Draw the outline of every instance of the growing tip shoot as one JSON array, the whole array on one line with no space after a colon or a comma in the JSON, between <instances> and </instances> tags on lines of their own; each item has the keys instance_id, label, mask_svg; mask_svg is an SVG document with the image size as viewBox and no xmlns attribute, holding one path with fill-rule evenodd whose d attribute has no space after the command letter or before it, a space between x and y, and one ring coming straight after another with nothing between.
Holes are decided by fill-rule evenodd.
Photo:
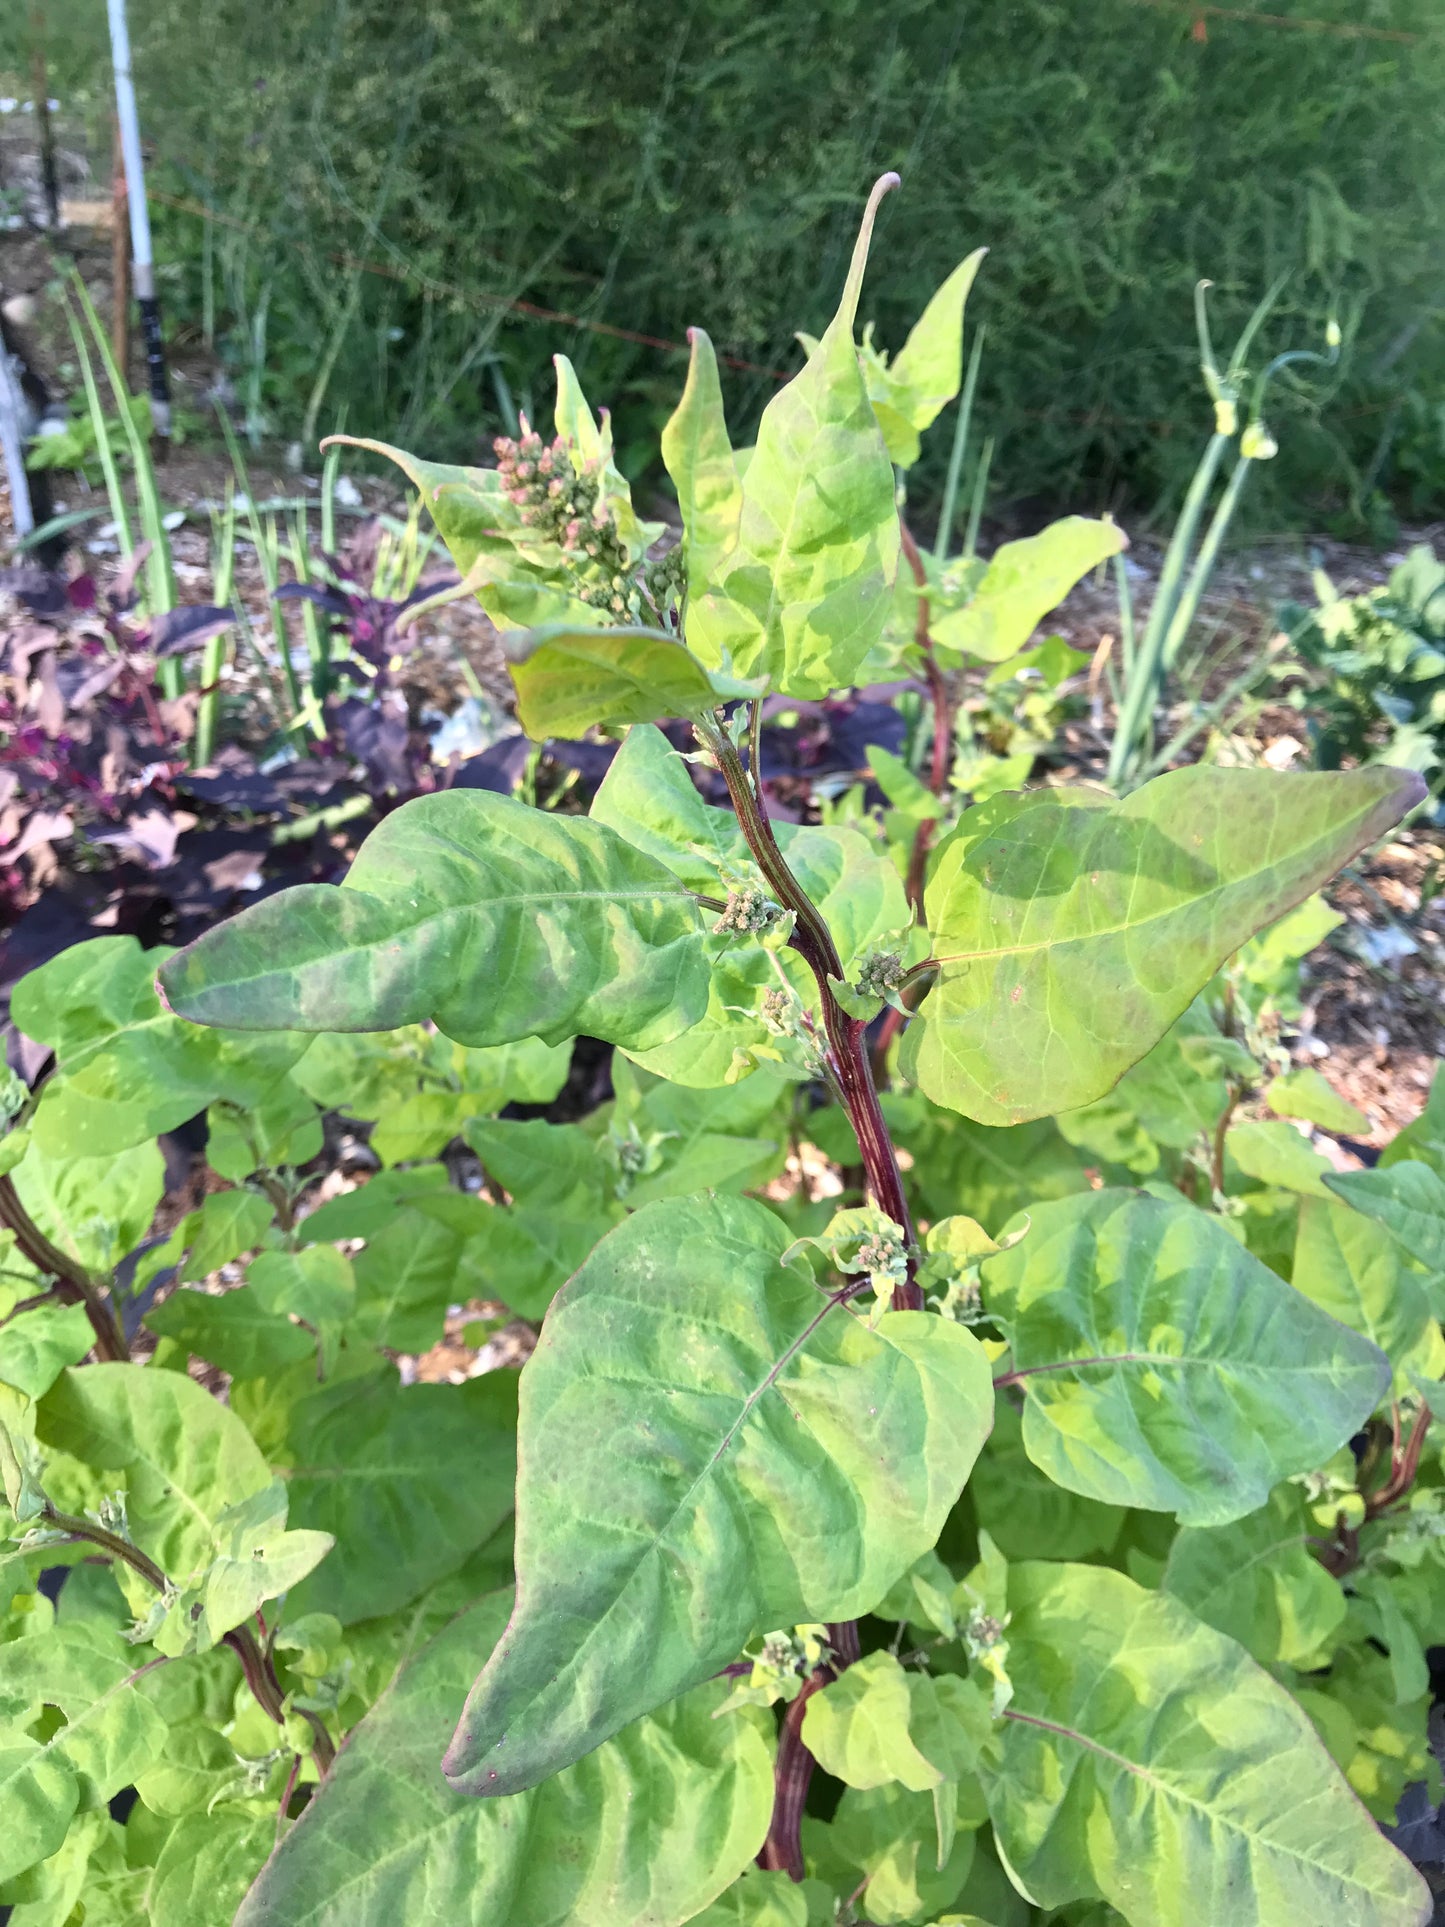
<instances>
[{"instance_id":1,"label":"growing tip shoot","mask_svg":"<svg viewBox=\"0 0 1445 1927\"><path fill-rule=\"evenodd\" d=\"M902 183L897 172L889 171L880 176L871 190L853 252L845 287L837 318L852 331L855 319L877 211L884 196Z\"/></svg>"}]
</instances>

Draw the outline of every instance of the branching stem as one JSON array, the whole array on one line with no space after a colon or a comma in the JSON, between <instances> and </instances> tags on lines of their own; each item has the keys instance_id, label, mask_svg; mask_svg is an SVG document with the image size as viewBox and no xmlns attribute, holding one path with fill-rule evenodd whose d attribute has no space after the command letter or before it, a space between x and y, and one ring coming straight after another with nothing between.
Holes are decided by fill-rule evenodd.
<instances>
[{"instance_id":1,"label":"branching stem","mask_svg":"<svg viewBox=\"0 0 1445 1927\"><path fill-rule=\"evenodd\" d=\"M170 1588L166 1575L159 1565L127 1539L90 1520L59 1512L47 1503L41 1517L46 1525L70 1538L94 1544L127 1565L163 1595ZM284 1730L286 1722L285 1697L271 1661L249 1626L242 1625L225 1634L222 1641L236 1653L252 1695L268 1717ZM314 1734L314 1752L319 1770L324 1776L335 1758L335 1750L323 1723L309 1710L303 1713Z\"/></svg>"}]
</instances>

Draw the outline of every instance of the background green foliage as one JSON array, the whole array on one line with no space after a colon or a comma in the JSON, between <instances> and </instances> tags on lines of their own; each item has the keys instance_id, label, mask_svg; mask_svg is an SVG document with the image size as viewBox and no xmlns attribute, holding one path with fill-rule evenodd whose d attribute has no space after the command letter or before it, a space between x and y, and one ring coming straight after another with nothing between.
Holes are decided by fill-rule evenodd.
<instances>
[{"instance_id":1,"label":"background green foliage","mask_svg":"<svg viewBox=\"0 0 1445 1927\"><path fill-rule=\"evenodd\" d=\"M1201 44L1187 10L1116 0L1079 8L1047 0L901 0L885 11L856 0L686 0L575 8L554 0L286 0L135 0L136 65L159 188L205 201L217 214L206 296L200 219L157 209L172 312L198 322L211 302L242 398L287 434L298 432L329 363L320 427L345 404L349 428L461 455L506 421L488 358L525 403L559 330L489 308L485 296L523 299L674 342L703 318L721 349L776 369L798 365L791 330L822 323L840 286L859 194L881 169L897 166L908 187L882 210L880 261L863 303L891 346L954 261L981 241L992 246L970 313L990 329L977 420L999 438L996 499L1036 495L1090 507L1123 492L1146 504L1188 474L1205 427L1188 294L1200 274L1216 280L1222 338L1278 273L1292 275L1266 345L1318 344L1331 308L1346 328L1341 374L1289 406L1273 500L1366 504L1379 483L1403 507L1424 507L1444 475L1445 29L1428 0L1297 0L1301 16L1419 36L1413 44L1213 17ZM573 351L589 391L614 399L623 467L640 467L685 372L680 357L580 330ZM51 10L52 89L105 106L104 10L69 0ZM768 377L724 368L730 412L739 427L773 391ZM0 65L22 66L23 9L0 28ZM933 449L914 494L933 491L946 450ZM357 273L334 256L381 262L403 279Z\"/></svg>"}]
</instances>

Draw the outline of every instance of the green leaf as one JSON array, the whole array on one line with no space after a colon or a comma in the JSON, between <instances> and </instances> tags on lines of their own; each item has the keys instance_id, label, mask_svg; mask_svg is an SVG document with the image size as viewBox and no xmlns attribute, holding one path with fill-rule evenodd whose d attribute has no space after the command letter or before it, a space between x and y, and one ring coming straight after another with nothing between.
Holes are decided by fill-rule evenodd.
<instances>
[{"instance_id":1,"label":"green leaf","mask_svg":"<svg viewBox=\"0 0 1445 1927\"><path fill-rule=\"evenodd\" d=\"M916 1792L929 1791L977 1769L979 1748L990 1736L989 1704L973 1682L947 1675L936 1677L906 1669L885 1649L865 1656L809 1699L802 1722L802 1739L824 1769L849 1786L865 1789L896 1782Z\"/></svg>"},{"instance_id":2,"label":"green leaf","mask_svg":"<svg viewBox=\"0 0 1445 1927\"><path fill-rule=\"evenodd\" d=\"M1408 1267L1398 1244L1384 1226L1338 1202L1306 1199L1302 1202L1292 1276L1297 1291L1380 1348L1393 1365L1397 1389L1409 1389L1411 1369L1436 1378L1445 1370L1445 1342L1431 1306L1424 1279Z\"/></svg>"},{"instance_id":3,"label":"green leaf","mask_svg":"<svg viewBox=\"0 0 1445 1927\"><path fill-rule=\"evenodd\" d=\"M508 499L498 470L431 463L381 441L335 435L330 440L381 454L398 465L418 489L446 547L488 616L503 631L560 621L587 622L590 608L575 597L561 550L544 543L522 524L518 507Z\"/></svg>"},{"instance_id":4,"label":"green leaf","mask_svg":"<svg viewBox=\"0 0 1445 1927\"><path fill-rule=\"evenodd\" d=\"M872 773L891 805L914 822L936 819L944 806L901 759L878 745L868 745L865 752Z\"/></svg>"},{"instance_id":5,"label":"green leaf","mask_svg":"<svg viewBox=\"0 0 1445 1927\"><path fill-rule=\"evenodd\" d=\"M1022 1436L1023 1418L1003 1393L999 1396L994 1428L970 1479L968 1493L979 1521L1009 1561L1036 1558L1081 1559L1097 1553L1109 1554L1117 1542L1126 1516L1123 1508L1086 1498L1046 1477L1026 1454Z\"/></svg>"},{"instance_id":6,"label":"green leaf","mask_svg":"<svg viewBox=\"0 0 1445 1927\"><path fill-rule=\"evenodd\" d=\"M455 1231L413 1209L403 1209L373 1235L354 1263L356 1294L355 1330L371 1344L394 1351L419 1352L429 1349L441 1337L447 1306L468 1295L457 1288L461 1243Z\"/></svg>"},{"instance_id":7,"label":"green leaf","mask_svg":"<svg viewBox=\"0 0 1445 1927\"><path fill-rule=\"evenodd\" d=\"M1403 1161L1422 1161L1445 1180L1445 1069L1437 1067L1423 1112L1391 1141L1381 1154L1380 1164L1387 1168Z\"/></svg>"},{"instance_id":8,"label":"green leaf","mask_svg":"<svg viewBox=\"0 0 1445 1927\"><path fill-rule=\"evenodd\" d=\"M1245 1119L1231 1126L1224 1141L1229 1158L1248 1177L1267 1187L1298 1192L1304 1196L1324 1199L1329 1197L1322 1178L1333 1168L1292 1125L1277 1119Z\"/></svg>"},{"instance_id":9,"label":"green leaf","mask_svg":"<svg viewBox=\"0 0 1445 1927\"><path fill-rule=\"evenodd\" d=\"M488 1174L512 1196L513 1204L490 1211L486 1231L477 1244L477 1265L487 1289L522 1317L540 1318L557 1290L623 1213L605 1184L606 1168L593 1140L577 1126L554 1126L539 1120L495 1120L470 1124L466 1138Z\"/></svg>"},{"instance_id":10,"label":"green leaf","mask_svg":"<svg viewBox=\"0 0 1445 1927\"><path fill-rule=\"evenodd\" d=\"M459 1042L476 1046L503 1044L533 1034L553 1044L582 1032L642 1049L675 1036L703 1012L707 991L700 912L668 872L596 822L538 811L488 792L456 790L407 802L368 837L342 886L304 885L269 898L199 939L164 965L160 977L174 1009L200 1023L226 1022L241 1028L390 1028L430 1018Z\"/></svg>"},{"instance_id":11,"label":"green leaf","mask_svg":"<svg viewBox=\"0 0 1445 1927\"><path fill-rule=\"evenodd\" d=\"M1174 1197L1169 1201L1133 1191L1104 1190L1035 1208L1027 1238L983 1262L983 1302L1011 1340L1013 1368L1002 1382L1016 1384L1025 1396L1023 1439L1029 1458L1061 1486L1097 1499L1175 1513L1184 1525L1222 1524L1259 1508L1279 1479L1320 1466L1374 1409L1388 1382L1386 1362L1374 1347L1312 1306L1240 1246L1219 1220Z\"/></svg>"},{"instance_id":12,"label":"green leaf","mask_svg":"<svg viewBox=\"0 0 1445 1927\"><path fill-rule=\"evenodd\" d=\"M150 1927L230 1927L238 1907L275 1842L275 1811L237 1803L209 1812L184 1816L167 1836L156 1863L149 1890Z\"/></svg>"},{"instance_id":13,"label":"green leaf","mask_svg":"<svg viewBox=\"0 0 1445 1927\"><path fill-rule=\"evenodd\" d=\"M1280 1664L1316 1670L1347 1615L1342 1586L1311 1555L1310 1543L1317 1530L1296 1487L1280 1487L1263 1508L1226 1526L1182 1529L1172 1543L1161 1587L1181 1600L1200 1620L1241 1643L1262 1665Z\"/></svg>"},{"instance_id":14,"label":"green leaf","mask_svg":"<svg viewBox=\"0 0 1445 1927\"><path fill-rule=\"evenodd\" d=\"M1356 1107L1340 1097L1322 1073L1310 1066L1295 1068L1271 1081L1264 1091L1266 1104L1277 1116L1302 1119L1329 1132L1355 1137L1369 1135L1370 1120Z\"/></svg>"},{"instance_id":15,"label":"green leaf","mask_svg":"<svg viewBox=\"0 0 1445 1927\"><path fill-rule=\"evenodd\" d=\"M1001 545L994 553L979 584L964 607L934 613L930 631L936 648L972 660L997 664L1021 651L1040 622L1091 569L1128 546L1122 530L1113 521L1071 516L1054 523L1036 535Z\"/></svg>"},{"instance_id":16,"label":"green leaf","mask_svg":"<svg viewBox=\"0 0 1445 1927\"><path fill-rule=\"evenodd\" d=\"M1316 948L1345 920L1322 896L1315 895L1306 900L1242 947L1231 968L1256 990L1260 999L1269 997L1288 1019L1301 1011L1299 962Z\"/></svg>"},{"instance_id":17,"label":"green leaf","mask_svg":"<svg viewBox=\"0 0 1445 1927\"><path fill-rule=\"evenodd\" d=\"M21 1203L36 1225L55 1245L89 1271L100 1275L110 1271L145 1238L165 1187L164 1162L158 1147L150 1141L112 1155L73 1157L62 1152L52 1156L32 1140L23 1159L10 1175Z\"/></svg>"},{"instance_id":18,"label":"green leaf","mask_svg":"<svg viewBox=\"0 0 1445 1927\"><path fill-rule=\"evenodd\" d=\"M275 1214L271 1201L259 1192L234 1189L209 1194L195 1211L187 1214L164 1243L147 1252L138 1264L132 1289L138 1292L161 1271L173 1267L177 1284L204 1279L247 1251L259 1245Z\"/></svg>"},{"instance_id":19,"label":"green leaf","mask_svg":"<svg viewBox=\"0 0 1445 1927\"><path fill-rule=\"evenodd\" d=\"M753 866L732 813L703 803L682 760L659 731L647 725L632 728L593 802L592 819L607 823L641 851L666 864L687 888L716 895L727 874L753 875ZM770 952L753 940L710 936L706 941L713 964L705 1016L673 1042L647 1051L628 1048L649 1070L687 1086L713 1088L737 1074L736 1053L776 1047L776 1039L757 1013L764 993L787 981L802 1002L817 1004L813 974L794 951ZM911 919L898 870L855 830L778 824L773 829L791 868L827 920L846 970L868 949L898 947ZM809 1074L800 1061L794 1074Z\"/></svg>"},{"instance_id":20,"label":"green leaf","mask_svg":"<svg viewBox=\"0 0 1445 1927\"><path fill-rule=\"evenodd\" d=\"M138 1145L202 1112L217 1097L248 1104L259 1100L300 1056L308 1041L302 1036L231 1036L185 1023L162 1008L154 986L155 969L171 951L143 951L135 938L101 938L71 947L16 986L16 999L35 1028L27 1032L58 1051L61 1072L48 1081L30 1127L36 1144L49 1156L103 1156Z\"/></svg>"},{"instance_id":21,"label":"green leaf","mask_svg":"<svg viewBox=\"0 0 1445 1927\"><path fill-rule=\"evenodd\" d=\"M423 1384L402 1388L393 1375L325 1386L294 1408L287 1445L291 1524L330 1533L337 1542L334 1554L290 1597L289 1613L330 1612L345 1625L398 1610L457 1567L511 1512L516 1460L515 1432L516 1376L499 1370L457 1387Z\"/></svg>"},{"instance_id":22,"label":"green leaf","mask_svg":"<svg viewBox=\"0 0 1445 1927\"><path fill-rule=\"evenodd\" d=\"M759 424L756 447L744 475L736 547L717 567L717 585L688 603L686 640L703 663L746 677L765 675L776 690L799 698L819 698L848 685L884 628L898 559L899 538L892 466L868 396L853 339L853 326L879 188L875 190L859 237L840 308L802 371L768 403Z\"/></svg>"},{"instance_id":23,"label":"green leaf","mask_svg":"<svg viewBox=\"0 0 1445 1927\"><path fill-rule=\"evenodd\" d=\"M967 1332L927 1313L886 1313L874 1332L840 1303L820 1296L805 1260L781 1261L791 1234L775 1215L752 1201L720 1197L649 1205L607 1236L554 1301L523 1382L517 1536L518 1604L507 1634L474 1688L445 1766L455 1785L494 1794L525 1788L592 1749L632 1719L719 1670L757 1632L792 1623L841 1620L870 1607L937 1536L988 1431L990 1402L983 1351Z\"/></svg>"},{"instance_id":24,"label":"green leaf","mask_svg":"<svg viewBox=\"0 0 1445 1927\"><path fill-rule=\"evenodd\" d=\"M868 342L863 353L864 374L892 462L910 468L920 454L919 436L958 393L962 382L963 317L967 296L987 250L981 247L959 264L935 293L891 364Z\"/></svg>"},{"instance_id":25,"label":"green leaf","mask_svg":"<svg viewBox=\"0 0 1445 1927\"><path fill-rule=\"evenodd\" d=\"M77 1364L90 1352L96 1338L84 1305L46 1305L7 1319L0 1327L0 1382L12 1386L32 1400L42 1398L65 1367Z\"/></svg>"},{"instance_id":26,"label":"green leaf","mask_svg":"<svg viewBox=\"0 0 1445 1927\"><path fill-rule=\"evenodd\" d=\"M1418 778L1378 767L1344 774L1302 775L1197 766L1159 776L1119 803L1082 788L1000 796L969 811L943 846L927 891L928 922L943 968L902 1042L902 1068L933 1100L990 1124L1012 1123L1093 1102L1161 1037L1226 958L1257 929L1279 915L1380 835L1417 800Z\"/></svg>"},{"instance_id":27,"label":"green leaf","mask_svg":"<svg viewBox=\"0 0 1445 1927\"><path fill-rule=\"evenodd\" d=\"M1115 1571L1085 1566L1026 1564L1009 1570L1011 1668L1017 1696L1004 1715L1001 1759L984 1769L985 1790L997 1837L1023 1884L1044 1909L1091 1897L1106 1899L1138 1927L1182 1927L1204 1921L1230 1922L1230 1927L1300 1927L1303 1922L1349 1921L1352 1927L1423 1927L1432 1905L1420 1877L1370 1823L1295 1702L1233 1642L1198 1621L1169 1595L1150 1593Z\"/></svg>"},{"instance_id":28,"label":"green leaf","mask_svg":"<svg viewBox=\"0 0 1445 1927\"><path fill-rule=\"evenodd\" d=\"M676 489L684 530L683 540L689 598L701 598L714 584L724 560L736 542L742 503L741 483L727 431L716 359L710 338L699 328L688 329L691 352L688 375L680 403L661 434L662 458Z\"/></svg>"},{"instance_id":29,"label":"green leaf","mask_svg":"<svg viewBox=\"0 0 1445 1927\"><path fill-rule=\"evenodd\" d=\"M147 1328L161 1337L170 1338L193 1354L240 1380L270 1377L303 1360L316 1357L315 1336L281 1316L264 1311L252 1293L244 1288L217 1296L201 1290L181 1289L150 1309L143 1320Z\"/></svg>"},{"instance_id":30,"label":"green leaf","mask_svg":"<svg viewBox=\"0 0 1445 1927\"><path fill-rule=\"evenodd\" d=\"M180 1373L119 1363L70 1368L37 1408L37 1436L44 1445L65 1451L105 1474L124 1473L130 1537L170 1577L179 1581L211 1560L216 1524L225 1510L270 1486L271 1471L242 1422L204 1387Z\"/></svg>"},{"instance_id":31,"label":"green leaf","mask_svg":"<svg viewBox=\"0 0 1445 1927\"><path fill-rule=\"evenodd\" d=\"M754 1868L747 1871L709 1907L693 1918L687 1927L811 1927L808 1898L802 1885L795 1884L787 1874ZM832 1896L829 1892L828 1899L831 1913Z\"/></svg>"},{"instance_id":32,"label":"green leaf","mask_svg":"<svg viewBox=\"0 0 1445 1927\"><path fill-rule=\"evenodd\" d=\"M73 1813L99 1809L157 1756L166 1739L166 1724L132 1683L134 1653L114 1631L81 1621L39 1636L0 1643L0 1721L13 1728L29 1726L46 1706L58 1708L65 1716L43 1743L12 1729L0 1742L0 1790L7 1822L0 1834L0 1879L8 1879L59 1849Z\"/></svg>"},{"instance_id":33,"label":"green leaf","mask_svg":"<svg viewBox=\"0 0 1445 1927\"><path fill-rule=\"evenodd\" d=\"M288 1505L285 1487L279 1481L223 1514L218 1522L219 1555L205 1574L202 1615L194 1623L198 1651L206 1651L229 1631L250 1619L266 1601L293 1590L325 1558L335 1542L330 1534L307 1530L286 1530Z\"/></svg>"},{"instance_id":34,"label":"green leaf","mask_svg":"<svg viewBox=\"0 0 1445 1927\"><path fill-rule=\"evenodd\" d=\"M834 1853L866 1877L867 1920L883 1927L923 1921L948 1908L961 1892L971 1870L975 1847L973 1828L983 1819L962 1809L955 1815L955 1838L942 1870L938 1868L938 1826L932 1795L914 1793L896 1784L873 1789L845 1790L828 1833ZM816 1841L815 1823L804 1822L804 1846Z\"/></svg>"},{"instance_id":35,"label":"green leaf","mask_svg":"<svg viewBox=\"0 0 1445 1927\"><path fill-rule=\"evenodd\" d=\"M79 1790L75 1777L49 1747L20 1732L0 1734L0 1794L6 1817L5 1835L0 1842L0 1879L10 1879L60 1850L78 1804Z\"/></svg>"},{"instance_id":36,"label":"green leaf","mask_svg":"<svg viewBox=\"0 0 1445 1927\"><path fill-rule=\"evenodd\" d=\"M235 1919L238 1927L396 1927L433 1921L454 1927L677 1927L697 1914L748 1865L763 1841L773 1806L770 1749L751 1720L711 1718L726 1689L710 1684L626 1729L602 1749L536 1789L511 1799L477 1802L448 1789L435 1766L477 1652L494 1641L507 1620L505 1595L481 1600L448 1628L409 1666L352 1736L310 1806L284 1839Z\"/></svg>"},{"instance_id":37,"label":"green leaf","mask_svg":"<svg viewBox=\"0 0 1445 1927\"><path fill-rule=\"evenodd\" d=\"M1445 1179L1426 1163L1406 1159L1377 1169L1328 1174L1324 1183L1359 1213L1377 1220L1390 1231L1403 1249L1432 1273L1445 1273Z\"/></svg>"},{"instance_id":38,"label":"green leaf","mask_svg":"<svg viewBox=\"0 0 1445 1927\"><path fill-rule=\"evenodd\" d=\"M293 1314L312 1327L344 1321L356 1306L357 1284L350 1261L331 1245L315 1245L297 1251L271 1250L260 1253L248 1268L246 1282L264 1313Z\"/></svg>"},{"instance_id":39,"label":"green leaf","mask_svg":"<svg viewBox=\"0 0 1445 1927\"><path fill-rule=\"evenodd\" d=\"M762 691L763 683L748 685L710 673L676 638L646 628L616 627L603 630L556 625L531 632L526 656L511 663L518 696L518 716L526 735L538 742L554 737L578 737L595 724L619 725L651 722L670 717L696 718L713 710L722 700Z\"/></svg>"}]
</instances>

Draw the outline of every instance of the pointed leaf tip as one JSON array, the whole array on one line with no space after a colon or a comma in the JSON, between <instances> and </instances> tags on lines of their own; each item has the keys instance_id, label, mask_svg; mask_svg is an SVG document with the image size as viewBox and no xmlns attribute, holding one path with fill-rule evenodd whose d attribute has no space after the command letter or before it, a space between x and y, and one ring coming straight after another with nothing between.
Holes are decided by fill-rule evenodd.
<instances>
[{"instance_id":1,"label":"pointed leaf tip","mask_svg":"<svg viewBox=\"0 0 1445 1927\"><path fill-rule=\"evenodd\" d=\"M881 201L888 192L901 185L901 177L891 170L879 177L869 195L855 245L837 319L844 322L851 333L855 319L874 226Z\"/></svg>"}]
</instances>

